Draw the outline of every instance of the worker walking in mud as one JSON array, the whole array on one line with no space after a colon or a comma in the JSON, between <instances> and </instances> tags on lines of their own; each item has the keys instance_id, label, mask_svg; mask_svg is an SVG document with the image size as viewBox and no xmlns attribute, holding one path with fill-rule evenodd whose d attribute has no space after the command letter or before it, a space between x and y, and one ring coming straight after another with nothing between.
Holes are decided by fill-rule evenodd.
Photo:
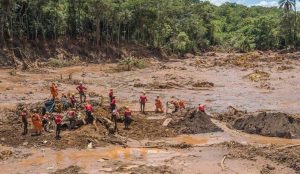
<instances>
[{"instance_id":1,"label":"worker walking in mud","mask_svg":"<svg viewBox=\"0 0 300 174\"><path fill-rule=\"evenodd\" d=\"M76 87L76 89L79 93L80 97L80 101L81 103L86 102L86 97L85 92L87 89L88 88L84 87L82 82L80 82L79 86ZM83 97L83 101L82 99Z\"/></svg>"},{"instance_id":2,"label":"worker walking in mud","mask_svg":"<svg viewBox=\"0 0 300 174\"><path fill-rule=\"evenodd\" d=\"M76 108L72 108L71 110L67 112L67 117L70 123L69 126L69 130L75 129L76 123L76 116L77 118Z\"/></svg>"},{"instance_id":3,"label":"worker walking in mud","mask_svg":"<svg viewBox=\"0 0 300 174\"><path fill-rule=\"evenodd\" d=\"M144 91L140 97L140 101L139 99L140 105L140 111L145 114L145 105L147 101L147 97L145 92Z\"/></svg>"},{"instance_id":4,"label":"worker walking in mud","mask_svg":"<svg viewBox=\"0 0 300 174\"><path fill-rule=\"evenodd\" d=\"M61 139L60 132L61 132L62 118L61 114L57 113L55 116L54 120L56 125L56 134L55 138L58 140L59 139Z\"/></svg>"},{"instance_id":5,"label":"worker walking in mud","mask_svg":"<svg viewBox=\"0 0 300 174\"><path fill-rule=\"evenodd\" d=\"M109 94L110 102L112 102L114 94L113 89L110 89Z\"/></svg>"},{"instance_id":6,"label":"worker walking in mud","mask_svg":"<svg viewBox=\"0 0 300 174\"><path fill-rule=\"evenodd\" d=\"M115 110L116 108L116 98L114 95L112 98L111 104L110 102L111 111Z\"/></svg>"},{"instance_id":7,"label":"worker walking in mud","mask_svg":"<svg viewBox=\"0 0 300 174\"><path fill-rule=\"evenodd\" d=\"M156 96L158 97L155 99L155 105L156 107L155 112L158 113L163 113L164 112L163 109L163 105L161 99L160 101L160 96Z\"/></svg>"},{"instance_id":8,"label":"worker walking in mud","mask_svg":"<svg viewBox=\"0 0 300 174\"><path fill-rule=\"evenodd\" d=\"M34 127L35 134L32 134L32 136L33 136L37 135L35 136L41 135L42 127L42 123L41 118L36 109L34 109L33 112L34 113L31 117L32 122Z\"/></svg>"},{"instance_id":9,"label":"worker walking in mud","mask_svg":"<svg viewBox=\"0 0 300 174\"><path fill-rule=\"evenodd\" d=\"M21 120L22 118L23 127L23 131L22 135L26 135L28 132L28 122L27 117L28 119L28 113L26 108L23 108L22 112L20 114Z\"/></svg>"},{"instance_id":10,"label":"worker walking in mud","mask_svg":"<svg viewBox=\"0 0 300 174\"><path fill-rule=\"evenodd\" d=\"M58 94L58 89L57 85L53 82L50 88L51 96L52 94L52 99L55 100L57 98Z\"/></svg>"},{"instance_id":11,"label":"worker walking in mud","mask_svg":"<svg viewBox=\"0 0 300 174\"><path fill-rule=\"evenodd\" d=\"M128 106L127 106L125 110L124 115L125 119L124 117L124 122L125 128L123 128L128 130L130 125L132 121L131 114L131 112Z\"/></svg>"}]
</instances>

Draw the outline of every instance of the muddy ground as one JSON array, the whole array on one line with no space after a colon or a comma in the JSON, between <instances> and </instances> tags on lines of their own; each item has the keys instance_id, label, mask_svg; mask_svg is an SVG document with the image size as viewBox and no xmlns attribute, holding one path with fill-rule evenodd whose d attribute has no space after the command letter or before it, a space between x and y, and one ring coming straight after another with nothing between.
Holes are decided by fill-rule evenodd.
<instances>
[{"instance_id":1,"label":"muddy ground","mask_svg":"<svg viewBox=\"0 0 300 174\"><path fill-rule=\"evenodd\" d=\"M86 64L79 66L60 68L46 67L28 72L11 69L0 69L0 122L1 148L0 165L4 173L140 173L279 173L300 173L299 134L300 77L298 73L300 69L299 62L300 52L283 54L271 52L254 52L245 54L209 53L186 59L170 59L163 62L155 59L151 59L149 66L144 69L135 69L131 71L120 70L118 64ZM26 103L30 105L38 102L42 102L50 97L49 86L52 81L58 82L59 93L70 93L75 92L76 84L82 80L88 88L89 99L98 100L100 104L95 112L97 117L111 118L108 108L108 89L113 88L117 97L118 107L129 106L133 112L133 122L130 130L124 130L123 123L118 123L118 130L116 135L110 135L106 127L98 121L96 130L93 125L86 125L72 131L66 130L62 131L62 140L55 140L53 132L48 133L44 132L40 137L21 136L21 120L16 115L16 108L19 103ZM173 96L186 101L187 107L195 109L200 104L205 104L207 114L196 114L191 111L183 111L175 114L171 114L172 109L168 109L166 113L154 113L154 100L159 94L164 104ZM142 91L146 91L149 101L146 106L147 115L139 113L138 99ZM166 119L172 119L165 127ZM88 144L92 144L92 148L87 149ZM229 106L233 107L227 112ZM18 172L13 168L18 167Z\"/></svg>"}]
</instances>

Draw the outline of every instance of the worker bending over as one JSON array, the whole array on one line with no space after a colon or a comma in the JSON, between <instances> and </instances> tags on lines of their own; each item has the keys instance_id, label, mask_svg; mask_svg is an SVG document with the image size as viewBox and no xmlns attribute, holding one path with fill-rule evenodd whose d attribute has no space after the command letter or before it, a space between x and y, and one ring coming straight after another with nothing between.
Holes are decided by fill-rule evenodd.
<instances>
[{"instance_id":1,"label":"worker bending over","mask_svg":"<svg viewBox=\"0 0 300 174\"><path fill-rule=\"evenodd\" d=\"M158 113L163 113L163 106L162 101L161 101L159 96L157 96L157 98L155 100L155 105L156 107L155 112Z\"/></svg>"}]
</instances>

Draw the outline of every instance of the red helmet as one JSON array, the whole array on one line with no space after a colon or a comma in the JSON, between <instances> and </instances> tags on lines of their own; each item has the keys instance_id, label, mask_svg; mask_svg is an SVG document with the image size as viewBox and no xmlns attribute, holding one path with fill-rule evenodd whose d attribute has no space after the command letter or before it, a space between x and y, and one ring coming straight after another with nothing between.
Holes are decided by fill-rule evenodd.
<instances>
[{"instance_id":1,"label":"red helmet","mask_svg":"<svg viewBox=\"0 0 300 174\"><path fill-rule=\"evenodd\" d=\"M204 112L205 110L205 105L201 104L199 106L199 110Z\"/></svg>"}]
</instances>

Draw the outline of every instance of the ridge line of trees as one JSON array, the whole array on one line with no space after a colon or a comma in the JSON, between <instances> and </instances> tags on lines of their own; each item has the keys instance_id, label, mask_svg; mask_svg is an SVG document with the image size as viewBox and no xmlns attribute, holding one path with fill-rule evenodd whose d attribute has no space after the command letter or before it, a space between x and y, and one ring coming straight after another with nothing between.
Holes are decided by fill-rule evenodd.
<instances>
[{"instance_id":1,"label":"ridge line of trees","mask_svg":"<svg viewBox=\"0 0 300 174\"><path fill-rule=\"evenodd\" d=\"M131 42L147 45L152 48L156 48L179 54L190 52L196 52L208 49L212 47L226 50L230 49L238 51L245 52L255 49L262 50L266 50L290 48L296 48L300 46L300 14L296 9L296 0L279 0L278 4L278 8L273 7L269 8L256 6L252 7L248 7L233 3L226 3L218 7L207 1L191 0L87 0L2 0L0 4L0 48L6 45L10 42L39 41L56 40L67 36L74 39L79 38L89 41L99 48L103 45L113 44L118 45Z\"/></svg>"}]
</instances>

